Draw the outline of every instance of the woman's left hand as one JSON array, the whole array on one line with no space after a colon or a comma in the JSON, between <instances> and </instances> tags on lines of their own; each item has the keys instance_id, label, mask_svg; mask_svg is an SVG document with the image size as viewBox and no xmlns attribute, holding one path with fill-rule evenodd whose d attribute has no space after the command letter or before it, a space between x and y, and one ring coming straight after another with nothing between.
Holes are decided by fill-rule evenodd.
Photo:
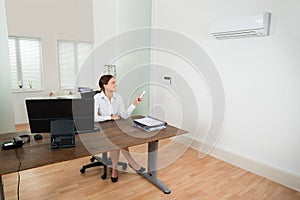
<instances>
[{"instance_id":1,"label":"woman's left hand","mask_svg":"<svg viewBox=\"0 0 300 200\"><path fill-rule=\"evenodd\" d=\"M136 106L140 103L141 103L142 99L143 98L138 97L134 100L133 105Z\"/></svg>"}]
</instances>

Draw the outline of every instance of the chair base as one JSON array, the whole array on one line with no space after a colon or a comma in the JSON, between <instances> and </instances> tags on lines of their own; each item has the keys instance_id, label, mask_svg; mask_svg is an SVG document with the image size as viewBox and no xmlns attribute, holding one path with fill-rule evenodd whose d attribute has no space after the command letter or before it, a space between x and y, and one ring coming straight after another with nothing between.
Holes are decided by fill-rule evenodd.
<instances>
[{"instance_id":1,"label":"chair base","mask_svg":"<svg viewBox=\"0 0 300 200\"><path fill-rule=\"evenodd\" d=\"M103 166L103 174L101 176L102 179L106 179L107 175L107 166L111 166L112 164L111 158L107 158L107 153L105 152L106 153L102 153L102 157L96 156L92 156L90 159L91 163L83 166L82 167L80 170L81 173L85 173L86 169L98 166ZM122 166L122 170L126 170L127 168L127 163L122 162L118 162L118 165L121 166ZM97 160L96 161L96 162L93 161Z\"/></svg>"}]
</instances>

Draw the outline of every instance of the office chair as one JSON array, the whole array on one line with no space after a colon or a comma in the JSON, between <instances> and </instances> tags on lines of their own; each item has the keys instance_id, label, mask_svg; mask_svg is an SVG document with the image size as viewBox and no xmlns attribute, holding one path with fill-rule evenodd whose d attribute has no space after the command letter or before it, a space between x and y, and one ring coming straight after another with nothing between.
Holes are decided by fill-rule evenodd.
<instances>
[{"instance_id":1,"label":"office chair","mask_svg":"<svg viewBox=\"0 0 300 200\"><path fill-rule=\"evenodd\" d=\"M85 173L86 169L98 166L103 166L103 175L102 173L101 177L103 180L106 179L107 175L107 166L112 165L112 163L111 158L108 158L107 156L107 152L103 152L105 153L102 153L102 157L96 156L92 156L90 159L91 163L83 166L82 167L80 170L81 173ZM122 166L122 170L126 170L127 168L127 163L122 162L118 162L118 165L121 166ZM96 160L97 162L94 161Z\"/></svg>"}]
</instances>

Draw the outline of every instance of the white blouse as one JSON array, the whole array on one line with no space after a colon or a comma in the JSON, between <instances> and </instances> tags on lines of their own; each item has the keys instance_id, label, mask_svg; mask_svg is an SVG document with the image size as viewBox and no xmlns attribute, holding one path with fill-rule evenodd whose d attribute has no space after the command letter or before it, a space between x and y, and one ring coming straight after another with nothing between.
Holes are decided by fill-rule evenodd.
<instances>
[{"instance_id":1,"label":"white blouse","mask_svg":"<svg viewBox=\"0 0 300 200\"><path fill-rule=\"evenodd\" d=\"M111 115L115 115L116 114L120 116L121 118L126 119L131 115L136 106L132 104L125 110L123 101L122 97L118 94L117 93L113 93L113 97L112 97L111 101L106 97L103 91L102 92L95 95L94 97L95 103L94 107L95 111L95 122L110 120L111 120Z\"/></svg>"}]
</instances>

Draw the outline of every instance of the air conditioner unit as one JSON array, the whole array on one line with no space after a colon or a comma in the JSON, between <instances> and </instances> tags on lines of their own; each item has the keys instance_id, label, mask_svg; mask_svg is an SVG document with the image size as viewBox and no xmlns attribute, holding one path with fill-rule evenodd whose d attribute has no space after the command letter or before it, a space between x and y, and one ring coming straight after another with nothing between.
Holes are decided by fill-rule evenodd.
<instances>
[{"instance_id":1,"label":"air conditioner unit","mask_svg":"<svg viewBox=\"0 0 300 200\"><path fill-rule=\"evenodd\" d=\"M271 14L271 13L267 12L265 13L234 19L231 19L217 22L213 23L212 26L211 35L212 35L217 39L226 39L233 38L248 37L265 36L269 35L270 18Z\"/></svg>"}]
</instances>

